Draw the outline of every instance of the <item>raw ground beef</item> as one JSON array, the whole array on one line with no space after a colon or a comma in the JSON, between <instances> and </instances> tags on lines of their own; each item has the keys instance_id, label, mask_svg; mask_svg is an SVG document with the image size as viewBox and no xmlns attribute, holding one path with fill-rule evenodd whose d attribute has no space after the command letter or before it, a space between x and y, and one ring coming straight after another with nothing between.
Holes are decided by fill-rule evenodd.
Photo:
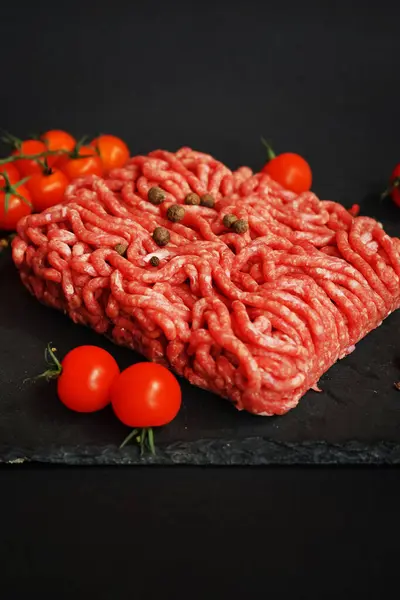
<instances>
[{"instance_id":1,"label":"raw ground beef","mask_svg":"<svg viewBox=\"0 0 400 600\"><path fill-rule=\"evenodd\" d=\"M67 313L74 322L84 324L153 360L166 365L193 384L230 399L236 407L260 415L283 414L295 406L307 390L316 385L321 375L337 360L352 351L357 342L400 305L400 240L388 236L377 221L367 217L353 217L341 204L320 200L311 192L295 194L282 188L265 174L255 173L245 166L233 172L211 156L184 147L175 153L160 150L132 158L126 168L113 170L106 180L93 176L73 182L66 191L64 203L21 220L13 244L13 257L24 284L41 302Z\"/></svg>"}]
</instances>

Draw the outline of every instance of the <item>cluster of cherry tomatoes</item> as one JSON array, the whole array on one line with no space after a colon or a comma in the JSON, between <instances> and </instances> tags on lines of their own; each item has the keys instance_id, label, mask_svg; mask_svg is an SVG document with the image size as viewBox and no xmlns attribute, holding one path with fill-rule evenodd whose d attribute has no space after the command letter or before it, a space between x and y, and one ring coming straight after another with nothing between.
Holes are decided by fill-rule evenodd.
<instances>
[{"instance_id":1,"label":"cluster of cherry tomatoes","mask_svg":"<svg viewBox=\"0 0 400 600\"><path fill-rule=\"evenodd\" d=\"M122 443L121 447L136 435L143 451L146 444L154 453L153 427L165 425L175 418L181 406L181 389L175 376L166 368L161 365L150 362L137 363L120 372L119 367L113 356L101 347L93 346L80 346L72 349L60 363L55 354L55 350L50 343L46 351L46 359L50 368L39 376L48 379L57 378L57 393L60 400L69 409L82 413L89 413L101 410L111 403L114 412L121 422L134 429Z\"/></svg>"},{"instance_id":2,"label":"cluster of cherry tomatoes","mask_svg":"<svg viewBox=\"0 0 400 600\"><path fill-rule=\"evenodd\" d=\"M129 158L129 149L123 140L113 135L101 135L86 144L87 137L78 141L67 132L60 130L50 130L41 135L39 139L20 140L9 134L3 137L3 141L11 144L14 148L10 156L0 161L0 230L14 231L19 219L32 212L39 212L62 201L66 187L74 179L90 175L106 176L111 169L124 166Z\"/></svg>"}]
</instances>

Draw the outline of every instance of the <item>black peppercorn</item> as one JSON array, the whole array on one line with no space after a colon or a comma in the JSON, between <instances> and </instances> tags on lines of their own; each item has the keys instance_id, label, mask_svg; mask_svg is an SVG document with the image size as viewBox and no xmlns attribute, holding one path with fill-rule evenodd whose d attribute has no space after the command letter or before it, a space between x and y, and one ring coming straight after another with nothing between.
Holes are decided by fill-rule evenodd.
<instances>
[{"instance_id":1,"label":"black peppercorn","mask_svg":"<svg viewBox=\"0 0 400 600\"><path fill-rule=\"evenodd\" d=\"M180 205L172 205L168 208L167 213L167 217L170 221L175 223L180 221L184 218L185 212L184 208Z\"/></svg>"},{"instance_id":2,"label":"black peppercorn","mask_svg":"<svg viewBox=\"0 0 400 600\"><path fill-rule=\"evenodd\" d=\"M223 218L223 225L227 228L231 228L231 227L235 221L236 222L238 220L236 216L232 214L226 214Z\"/></svg>"},{"instance_id":3,"label":"black peppercorn","mask_svg":"<svg viewBox=\"0 0 400 600\"><path fill-rule=\"evenodd\" d=\"M238 219L231 225L231 229L236 233L240 234L244 233L248 230L248 226L247 222L243 219Z\"/></svg>"},{"instance_id":4,"label":"black peppercorn","mask_svg":"<svg viewBox=\"0 0 400 600\"><path fill-rule=\"evenodd\" d=\"M117 244L114 249L119 254L122 256L125 256L128 246L123 244Z\"/></svg>"},{"instance_id":5,"label":"black peppercorn","mask_svg":"<svg viewBox=\"0 0 400 600\"><path fill-rule=\"evenodd\" d=\"M213 196L209 194L206 194L201 197L200 205L205 207L212 208L214 208L215 204L215 200Z\"/></svg>"},{"instance_id":6,"label":"black peppercorn","mask_svg":"<svg viewBox=\"0 0 400 600\"><path fill-rule=\"evenodd\" d=\"M170 240L170 234L169 232L166 228L162 227L156 227L153 233L153 238L157 245L160 246L164 246L168 244Z\"/></svg>"},{"instance_id":7,"label":"black peppercorn","mask_svg":"<svg viewBox=\"0 0 400 600\"><path fill-rule=\"evenodd\" d=\"M160 259L156 256L152 256L149 262L154 267L155 267L159 266L160 262Z\"/></svg>"},{"instance_id":8,"label":"black peppercorn","mask_svg":"<svg viewBox=\"0 0 400 600\"><path fill-rule=\"evenodd\" d=\"M200 203L200 198L198 194L194 193L189 193L185 198L185 204L188 205L199 205Z\"/></svg>"},{"instance_id":9,"label":"black peppercorn","mask_svg":"<svg viewBox=\"0 0 400 600\"><path fill-rule=\"evenodd\" d=\"M152 204L157 205L161 204L165 200L166 196L164 192L158 187L153 187L149 189L148 194L148 199Z\"/></svg>"}]
</instances>

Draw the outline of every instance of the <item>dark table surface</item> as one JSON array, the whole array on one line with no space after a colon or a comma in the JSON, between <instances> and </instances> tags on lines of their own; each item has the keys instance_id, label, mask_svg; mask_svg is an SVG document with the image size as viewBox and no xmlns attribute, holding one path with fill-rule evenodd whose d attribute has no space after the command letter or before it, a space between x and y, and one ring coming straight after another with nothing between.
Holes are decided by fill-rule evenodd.
<instances>
[{"instance_id":1,"label":"dark table surface","mask_svg":"<svg viewBox=\"0 0 400 600\"><path fill-rule=\"evenodd\" d=\"M240 2L132 4L131 9L116 1L104 8L90 1L59 6L49 2L7 5L0 20L2 58L0 104L3 127L20 136L58 126L78 135L106 130L126 138L133 154L161 147L174 149L184 144L210 152L234 168L244 163L258 169L263 163L260 133L271 139L278 151L291 150L303 154L312 164L316 194L345 203L359 202L370 214L392 168L399 159L399 6L391 2L369 3L261 2ZM156 586L168 597L204 597L212 591L220 598L238 594L254 598L256 587L279 598L294 588L298 597L370 597L388 584L395 571L399 471L387 469L277 468L72 468L12 466L0 468L1 539L0 544L2 598L23 598L36 587L58 598L76 597L80 589L88 598L117 598L143 593L152 598Z\"/></svg>"}]
</instances>

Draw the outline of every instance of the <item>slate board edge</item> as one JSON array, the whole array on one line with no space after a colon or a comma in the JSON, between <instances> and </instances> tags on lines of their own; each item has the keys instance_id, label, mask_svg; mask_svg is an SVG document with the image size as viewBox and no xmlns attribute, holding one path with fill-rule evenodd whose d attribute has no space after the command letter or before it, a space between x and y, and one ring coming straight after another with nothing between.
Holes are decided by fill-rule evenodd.
<instances>
[{"instance_id":1,"label":"slate board edge","mask_svg":"<svg viewBox=\"0 0 400 600\"><path fill-rule=\"evenodd\" d=\"M75 447L39 448L35 450L0 447L0 463L7 464L38 463L76 465L171 465L226 466L230 465L243 466L282 465L326 465L330 464L343 465L349 464L390 465L400 464L400 444L395 442L378 442L374 444L367 444L355 441L336 445L323 442L285 443L268 440L261 437L251 437L240 441L203 439L195 442L179 443L158 447L156 456L147 455L141 458L137 446L132 446L119 451L115 445L98 448L93 446Z\"/></svg>"}]
</instances>

